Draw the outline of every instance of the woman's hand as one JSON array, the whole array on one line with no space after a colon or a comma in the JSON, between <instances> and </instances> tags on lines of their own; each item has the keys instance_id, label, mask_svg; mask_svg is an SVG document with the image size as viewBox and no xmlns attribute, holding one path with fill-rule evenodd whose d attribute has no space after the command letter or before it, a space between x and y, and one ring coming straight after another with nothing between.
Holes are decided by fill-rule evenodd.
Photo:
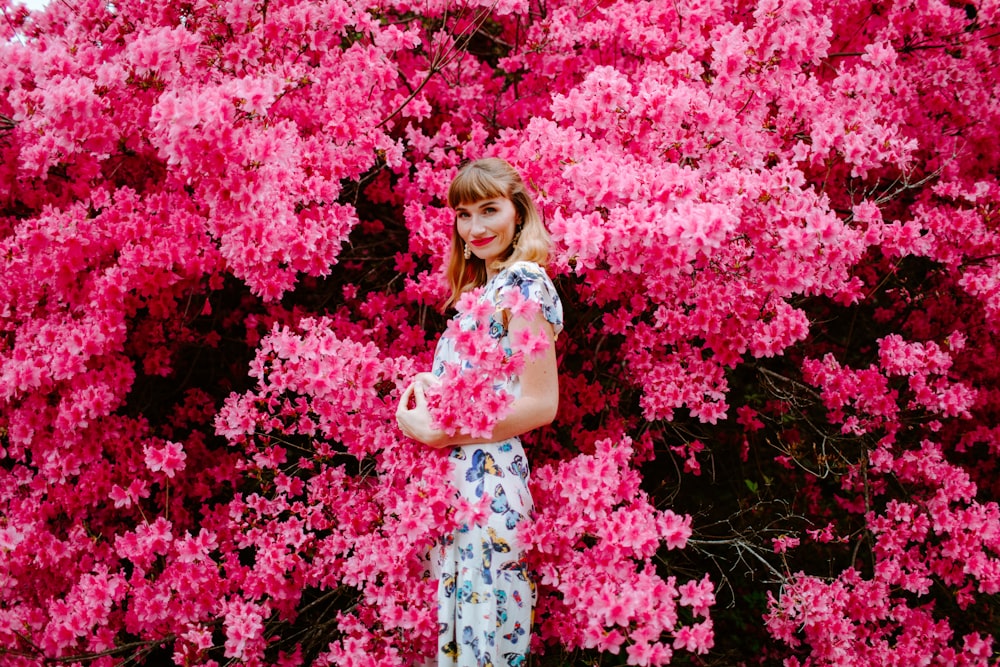
<instances>
[{"instance_id":1,"label":"woman's hand","mask_svg":"<svg viewBox=\"0 0 1000 667\"><path fill-rule=\"evenodd\" d=\"M402 394L396 412L397 424L402 433L408 437L435 448L442 448L449 445L447 434L441 430L433 428L432 424L433 420L429 410L424 388L439 383L439 379L431 373L424 372L416 375L411 383Z\"/></svg>"},{"instance_id":2,"label":"woman's hand","mask_svg":"<svg viewBox=\"0 0 1000 667\"><path fill-rule=\"evenodd\" d=\"M415 375L411 381L411 385L414 384L419 383L426 387L435 387L441 384L440 378L436 375L430 372L420 372Z\"/></svg>"}]
</instances>

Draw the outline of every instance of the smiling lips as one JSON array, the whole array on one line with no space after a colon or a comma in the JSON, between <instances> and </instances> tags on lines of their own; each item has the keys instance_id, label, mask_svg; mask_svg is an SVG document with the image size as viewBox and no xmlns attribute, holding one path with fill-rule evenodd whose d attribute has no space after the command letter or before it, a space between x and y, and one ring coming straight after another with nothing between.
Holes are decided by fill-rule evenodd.
<instances>
[{"instance_id":1,"label":"smiling lips","mask_svg":"<svg viewBox=\"0 0 1000 667\"><path fill-rule=\"evenodd\" d=\"M483 239L475 239L471 241L471 244L477 247L482 247L492 242L495 237L491 237Z\"/></svg>"}]
</instances>

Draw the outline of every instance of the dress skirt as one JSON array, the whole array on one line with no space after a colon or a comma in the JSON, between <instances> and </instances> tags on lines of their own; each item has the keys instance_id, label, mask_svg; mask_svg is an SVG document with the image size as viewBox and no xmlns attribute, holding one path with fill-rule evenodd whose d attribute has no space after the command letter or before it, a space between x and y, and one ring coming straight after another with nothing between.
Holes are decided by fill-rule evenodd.
<instances>
[{"instance_id":1,"label":"dress skirt","mask_svg":"<svg viewBox=\"0 0 1000 667\"><path fill-rule=\"evenodd\" d=\"M532 513L533 506L527 484L529 475L523 448L518 438L501 442L453 448L451 456L454 465L452 482L458 494L473 503L488 495L490 511L483 525L462 525L453 534L442 539L431 553L431 568L438 581L438 667L516 666L525 664L536 593L525 564L517 526Z\"/></svg>"}]
</instances>

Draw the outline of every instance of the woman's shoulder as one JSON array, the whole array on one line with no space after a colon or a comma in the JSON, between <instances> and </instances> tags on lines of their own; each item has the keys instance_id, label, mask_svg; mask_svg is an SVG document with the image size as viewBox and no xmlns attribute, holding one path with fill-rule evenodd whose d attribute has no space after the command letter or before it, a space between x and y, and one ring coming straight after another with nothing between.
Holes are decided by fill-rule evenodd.
<instances>
[{"instance_id":1,"label":"woman's shoulder","mask_svg":"<svg viewBox=\"0 0 1000 667\"><path fill-rule=\"evenodd\" d=\"M500 293L512 289L517 289L527 296L532 292L540 289L547 292L555 290L550 278L543 267L533 261L519 260L504 268L496 274L492 282L493 289Z\"/></svg>"},{"instance_id":2,"label":"woman's shoulder","mask_svg":"<svg viewBox=\"0 0 1000 667\"><path fill-rule=\"evenodd\" d=\"M557 291L552 281L542 266L534 262L523 260L513 263L503 271L504 277L500 277L497 287L496 298L498 302L503 300L503 295L511 291L518 291L523 298L540 304L543 317L553 325L554 332L557 336L563 327L563 312L561 302Z\"/></svg>"},{"instance_id":3,"label":"woman's shoulder","mask_svg":"<svg viewBox=\"0 0 1000 667\"><path fill-rule=\"evenodd\" d=\"M494 285L496 299L502 299L502 295L508 291L515 290L519 292L526 298L548 304L555 305L559 303L559 296L554 284L544 268L540 265L532 261L520 260L507 267L497 274Z\"/></svg>"},{"instance_id":4,"label":"woman's shoulder","mask_svg":"<svg viewBox=\"0 0 1000 667\"><path fill-rule=\"evenodd\" d=\"M502 272L517 279L526 280L532 280L543 279L547 281L551 280L546 271L542 266L535 262L527 260L519 260L504 269Z\"/></svg>"}]
</instances>

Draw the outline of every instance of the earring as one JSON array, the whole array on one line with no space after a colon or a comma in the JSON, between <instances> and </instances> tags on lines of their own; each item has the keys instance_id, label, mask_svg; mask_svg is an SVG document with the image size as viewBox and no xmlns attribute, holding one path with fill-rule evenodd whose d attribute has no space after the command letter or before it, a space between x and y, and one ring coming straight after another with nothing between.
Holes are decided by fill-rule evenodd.
<instances>
[{"instance_id":1,"label":"earring","mask_svg":"<svg viewBox=\"0 0 1000 667\"><path fill-rule=\"evenodd\" d=\"M464 249L463 253L464 259L469 260L471 257L471 249L467 242L464 245Z\"/></svg>"},{"instance_id":2,"label":"earring","mask_svg":"<svg viewBox=\"0 0 1000 667\"><path fill-rule=\"evenodd\" d=\"M511 245L512 249L516 249L521 233L521 229L522 228L518 227L512 241Z\"/></svg>"}]
</instances>

